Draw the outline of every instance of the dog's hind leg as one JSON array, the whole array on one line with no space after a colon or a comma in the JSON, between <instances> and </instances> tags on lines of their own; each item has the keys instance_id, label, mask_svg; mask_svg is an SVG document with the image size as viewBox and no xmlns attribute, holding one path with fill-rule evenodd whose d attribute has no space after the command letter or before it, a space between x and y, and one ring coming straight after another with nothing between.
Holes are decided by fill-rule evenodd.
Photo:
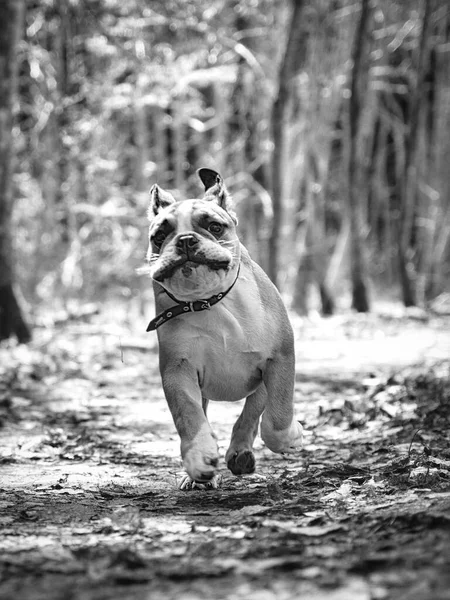
<instances>
[{"instance_id":1,"label":"dog's hind leg","mask_svg":"<svg viewBox=\"0 0 450 600\"><path fill-rule=\"evenodd\" d=\"M235 424L233 430L230 445L225 457L227 465L234 475L252 474L255 470L255 459L252 449L254 440L258 431L259 419L264 409L267 396L266 389L263 382L252 395L247 398L242 412Z\"/></svg>"},{"instance_id":2,"label":"dog's hind leg","mask_svg":"<svg viewBox=\"0 0 450 600\"><path fill-rule=\"evenodd\" d=\"M267 447L275 453L288 453L293 452L302 446L303 430L299 422L295 419L293 399L295 374L295 359L293 354L281 355L268 361L263 377L267 392L267 400L261 423L261 436Z\"/></svg>"}]
</instances>

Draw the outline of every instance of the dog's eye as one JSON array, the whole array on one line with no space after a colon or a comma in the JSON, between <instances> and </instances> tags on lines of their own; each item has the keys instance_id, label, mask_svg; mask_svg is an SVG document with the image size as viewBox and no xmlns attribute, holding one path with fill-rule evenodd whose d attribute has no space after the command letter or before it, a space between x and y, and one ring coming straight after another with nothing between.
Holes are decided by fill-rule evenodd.
<instances>
[{"instance_id":1,"label":"dog's eye","mask_svg":"<svg viewBox=\"0 0 450 600\"><path fill-rule=\"evenodd\" d=\"M162 230L158 230L154 235L152 239L153 243L158 247L160 247L162 245L166 238L166 234Z\"/></svg>"},{"instance_id":2,"label":"dog's eye","mask_svg":"<svg viewBox=\"0 0 450 600\"><path fill-rule=\"evenodd\" d=\"M217 222L211 222L208 227L208 231L212 233L214 235L219 235L223 232L224 228L225 227L221 224Z\"/></svg>"}]
</instances>

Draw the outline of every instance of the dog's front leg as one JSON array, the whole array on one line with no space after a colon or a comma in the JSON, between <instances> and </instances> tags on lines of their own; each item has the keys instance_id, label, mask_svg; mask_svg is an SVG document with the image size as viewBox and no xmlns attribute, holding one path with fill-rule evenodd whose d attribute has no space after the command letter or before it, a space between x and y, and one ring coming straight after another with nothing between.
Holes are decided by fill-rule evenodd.
<instances>
[{"instance_id":1,"label":"dog's front leg","mask_svg":"<svg viewBox=\"0 0 450 600\"><path fill-rule=\"evenodd\" d=\"M293 354L285 355L281 354L268 361L263 377L267 392L267 400L261 423L261 437L269 449L277 453L291 453L302 446L303 432L302 426L295 418L293 400L295 373L295 359Z\"/></svg>"},{"instance_id":2,"label":"dog's front leg","mask_svg":"<svg viewBox=\"0 0 450 600\"><path fill-rule=\"evenodd\" d=\"M166 368L162 371L162 379L165 395L176 427L181 440L181 453L184 467L192 481L205 484L209 483L214 487L214 478L218 467L219 457L216 439L206 418L202 405L202 396L196 371L187 364L184 364Z\"/></svg>"}]
</instances>

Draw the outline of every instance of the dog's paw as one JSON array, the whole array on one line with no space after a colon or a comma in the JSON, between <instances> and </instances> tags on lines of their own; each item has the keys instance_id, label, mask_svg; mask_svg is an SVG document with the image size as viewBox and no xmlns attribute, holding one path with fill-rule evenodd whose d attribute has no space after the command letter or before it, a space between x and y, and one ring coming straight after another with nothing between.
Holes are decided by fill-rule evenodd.
<instances>
[{"instance_id":1,"label":"dog's paw","mask_svg":"<svg viewBox=\"0 0 450 600\"><path fill-rule=\"evenodd\" d=\"M254 473L255 469L256 462L254 454L251 450L241 450L234 453L227 461L227 466L230 471L235 475L239 475L248 474Z\"/></svg>"},{"instance_id":2,"label":"dog's paw","mask_svg":"<svg viewBox=\"0 0 450 600\"><path fill-rule=\"evenodd\" d=\"M182 452L183 458L183 465L187 473L191 479L199 483L208 483L215 475L217 471L219 462L219 456L216 442L213 436L210 434L197 439L186 449Z\"/></svg>"},{"instance_id":3,"label":"dog's paw","mask_svg":"<svg viewBox=\"0 0 450 600\"><path fill-rule=\"evenodd\" d=\"M184 490L186 491L195 489L202 490L206 490L217 489L221 482L222 478L220 474L215 474L209 481L205 482L199 482L194 480L186 473L181 480L178 486L180 490Z\"/></svg>"},{"instance_id":4,"label":"dog's paw","mask_svg":"<svg viewBox=\"0 0 450 600\"><path fill-rule=\"evenodd\" d=\"M265 420L263 415L261 426L261 437L268 448L273 452L283 454L288 453L292 453L301 448L303 444L303 429L299 421L293 420L290 427L284 430L275 430L267 419Z\"/></svg>"}]
</instances>

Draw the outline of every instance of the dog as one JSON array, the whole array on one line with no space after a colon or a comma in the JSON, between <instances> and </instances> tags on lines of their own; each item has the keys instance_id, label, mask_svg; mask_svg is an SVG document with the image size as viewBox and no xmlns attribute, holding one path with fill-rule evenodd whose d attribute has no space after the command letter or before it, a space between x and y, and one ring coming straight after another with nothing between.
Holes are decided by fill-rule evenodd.
<instances>
[{"instance_id":1,"label":"dog","mask_svg":"<svg viewBox=\"0 0 450 600\"><path fill-rule=\"evenodd\" d=\"M146 331L157 331L159 346L159 363L164 393L181 441L181 455L186 474L179 487L185 490L202 484L215 488L219 482L218 472L219 456L216 438L207 419L208 400L236 401L246 398L243 410L233 428L230 444L225 457L228 468L236 475L251 474L255 469L255 459L252 449L261 416L261 436L267 447L275 453L291 453L302 446L302 427L294 417L293 397L295 372L294 338L286 309L277 290L265 273L251 258L236 234L237 219L230 196L220 175L212 169L202 168L197 172L206 189L203 197L178 201L167 191L154 184L150 190L148 272L152 278L157 316L150 323Z\"/></svg>"}]
</instances>

